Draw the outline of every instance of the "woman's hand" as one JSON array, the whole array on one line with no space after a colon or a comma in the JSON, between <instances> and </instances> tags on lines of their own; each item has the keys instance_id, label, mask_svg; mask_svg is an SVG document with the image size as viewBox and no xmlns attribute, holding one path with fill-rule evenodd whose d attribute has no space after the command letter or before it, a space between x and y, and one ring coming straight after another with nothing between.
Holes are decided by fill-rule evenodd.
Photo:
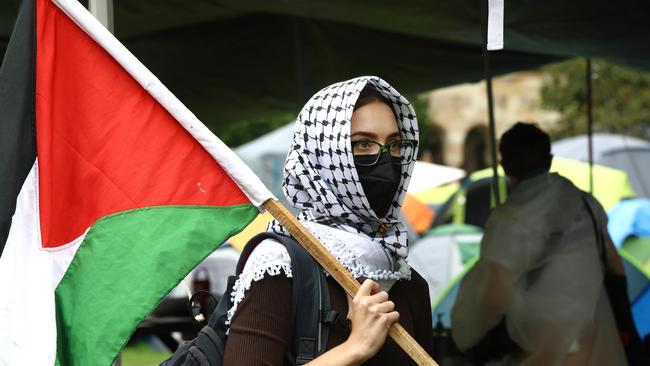
<instances>
[{"instance_id":1,"label":"woman's hand","mask_svg":"<svg viewBox=\"0 0 650 366\"><path fill-rule=\"evenodd\" d=\"M361 364L376 354L384 343L390 326L399 319L399 313L394 310L394 303L388 300L388 294L384 291L378 292L380 286L375 282L369 279L364 281L354 298L348 297L348 318L351 322L351 334L345 342L323 354L309 363L310 366L334 365L339 366L353 366Z\"/></svg>"},{"instance_id":2,"label":"woman's hand","mask_svg":"<svg viewBox=\"0 0 650 366\"><path fill-rule=\"evenodd\" d=\"M357 356L364 361L375 355L384 343L389 329L391 325L399 320L399 313L394 310L395 306L393 302L388 299L388 294L384 291L378 292L379 286L376 282L366 279L353 299L348 295L348 318L351 322L351 334L346 342L352 351L358 352Z\"/></svg>"}]
</instances>

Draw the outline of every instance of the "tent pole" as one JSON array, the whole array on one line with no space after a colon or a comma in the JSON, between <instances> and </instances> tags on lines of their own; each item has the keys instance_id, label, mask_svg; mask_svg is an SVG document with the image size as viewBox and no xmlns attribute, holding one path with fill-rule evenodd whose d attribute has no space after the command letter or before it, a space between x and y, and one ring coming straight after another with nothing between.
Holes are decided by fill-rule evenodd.
<instances>
[{"instance_id":1,"label":"tent pole","mask_svg":"<svg viewBox=\"0 0 650 366\"><path fill-rule=\"evenodd\" d=\"M493 170L492 185L493 194L495 198L497 206L501 204L499 185L498 165L497 156L497 151L496 147L497 143L495 125L493 99L493 93L489 54L486 48L484 50L484 61L486 80L488 111L488 116L489 134L492 169Z\"/></svg>"},{"instance_id":2,"label":"tent pole","mask_svg":"<svg viewBox=\"0 0 650 366\"><path fill-rule=\"evenodd\" d=\"M592 195L594 190L593 181L593 115L592 92L592 62L591 58L586 58L586 94L587 116L587 124L588 146L589 175L589 190Z\"/></svg>"},{"instance_id":3,"label":"tent pole","mask_svg":"<svg viewBox=\"0 0 650 366\"><path fill-rule=\"evenodd\" d=\"M89 0L88 6L89 10L110 32L114 34L114 25L113 4L113 0Z\"/></svg>"},{"instance_id":4,"label":"tent pole","mask_svg":"<svg viewBox=\"0 0 650 366\"><path fill-rule=\"evenodd\" d=\"M487 34L488 12L487 0L481 2L483 9L483 24L482 28L484 41L482 46L484 70L486 82L488 113L488 118L489 136L492 168L493 172L492 183L492 192L496 202L496 206L501 204L498 169L497 152L496 148L497 144L494 114L493 92L490 61L489 52L487 46Z\"/></svg>"}]
</instances>

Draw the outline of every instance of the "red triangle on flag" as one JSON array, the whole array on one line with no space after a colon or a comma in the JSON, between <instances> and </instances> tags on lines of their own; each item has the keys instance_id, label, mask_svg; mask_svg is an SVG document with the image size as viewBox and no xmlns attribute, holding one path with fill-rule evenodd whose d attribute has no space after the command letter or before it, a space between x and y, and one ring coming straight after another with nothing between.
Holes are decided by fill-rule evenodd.
<instances>
[{"instance_id":1,"label":"red triangle on flag","mask_svg":"<svg viewBox=\"0 0 650 366\"><path fill-rule=\"evenodd\" d=\"M149 206L170 205L230 205L249 202L247 198L208 152L110 55L50 1L37 1L36 111L40 220L43 247L54 248L68 243L81 236L97 219L116 212Z\"/></svg>"}]
</instances>

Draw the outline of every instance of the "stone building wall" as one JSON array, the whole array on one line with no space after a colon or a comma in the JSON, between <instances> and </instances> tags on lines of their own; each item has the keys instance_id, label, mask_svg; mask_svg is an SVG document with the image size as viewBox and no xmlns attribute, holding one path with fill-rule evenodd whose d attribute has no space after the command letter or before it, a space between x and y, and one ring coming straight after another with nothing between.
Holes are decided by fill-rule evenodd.
<instances>
[{"instance_id":1,"label":"stone building wall","mask_svg":"<svg viewBox=\"0 0 650 366\"><path fill-rule=\"evenodd\" d=\"M444 132L444 163L453 166L462 167L464 144L468 131L477 125L487 126L487 110L486 87L485 82L478 82L458 85L439 89L425 94L429 107L429 116ZM517 121L533 121L539 124L541 128L547 129L555 124L559 118L558 113L541 109L540 92L543 79L543 73L535 71L513 73L493 79L493 84L496 128L497 138L506 130ZM485 145L485 153L489 162L489 146Z\"/></svg>"}]
</instances>

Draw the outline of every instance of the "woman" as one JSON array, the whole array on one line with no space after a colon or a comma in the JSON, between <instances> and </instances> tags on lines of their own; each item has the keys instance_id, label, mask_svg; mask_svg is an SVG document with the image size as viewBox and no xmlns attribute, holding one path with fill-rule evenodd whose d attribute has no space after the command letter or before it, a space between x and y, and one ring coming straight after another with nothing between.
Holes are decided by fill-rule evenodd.
<instances>
[{"instance_id":1,"label":"woman","mask_svg":"<svg viewBox=\"0 0 650 366\"><path fill-rule=\"evenodd\" d=\"M400 209L417 153L417 123L414 110L407 100L382 79L375 77L361 77L326 87L314 95L302 110L297 120L293 144L286 161L283 186L288 202L301 211L298 218L356 278L365 280L354 300L347 297L343 289L329 276L328 281L332 308L349 319L352 326L332 329L329 334L327 350L308 365L402 365L411 362L406 354L391 340L385 340L390 325L398 320L428 352L432 345L431 310L426 282L405 261L407 254L407 232L400 216ZM224 365L282 365L291 340L291 264L285 248L274 240L265 240L254 249L233 291L234 305L228 314L231 323L224 361ZM268 229L278 234L289 235L277 222L272 222Z\"/></svg>"}]
</instances>

